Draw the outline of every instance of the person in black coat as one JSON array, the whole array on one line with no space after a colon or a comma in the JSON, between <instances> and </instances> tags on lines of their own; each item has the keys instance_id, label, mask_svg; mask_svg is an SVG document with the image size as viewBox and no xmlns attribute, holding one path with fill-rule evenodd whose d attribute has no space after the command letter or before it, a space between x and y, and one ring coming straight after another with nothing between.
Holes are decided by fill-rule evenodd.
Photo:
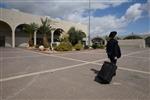
<instances>
[{"instance_id":1,"label":"person in black coat","mask_svg":"<svg viewBox=\"0 0 150 100\"><path fill-rule=\"evenodd\" d=\"M109 38L109 39L106 46L106 50L109 60L110 58L111 63L112 63L116 65L117 61L117 59L121 57L121 52L120 48L118 44L118 41L115 39L113 38L116 36L117 32L116 31L112 31L111 33L110 31Z\"/></svg>"}]
</instances>

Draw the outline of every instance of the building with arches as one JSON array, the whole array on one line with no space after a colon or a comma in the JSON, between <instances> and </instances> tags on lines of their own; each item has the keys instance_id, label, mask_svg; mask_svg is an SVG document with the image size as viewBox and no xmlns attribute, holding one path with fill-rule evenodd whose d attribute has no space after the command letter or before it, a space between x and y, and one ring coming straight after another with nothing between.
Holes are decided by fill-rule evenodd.
<instances>
[{"instance_id":1,"label":"building with arches","mask_svg":"<svg viewBox=\"0 0 150 100\"><path fill-rule=\"evenodd\" d=\"M39 16L26 13L18 11L11 10L2 8L0 8L0 46L9 47L17 47L22 46L26 43L27 43L28 38L28 34L21 32L20 29L21 29L23 25L33 23L33 22L39 24L37 25L41 25L41 18L45 19L47 17L45 16ZM67 32L70 28L70 27L74 27L81 30L87 34L88 33L88 29L87 25L82 24L78 23L68 22L69 21L59 20L53 19L48 17L48 18L57 23L52 24L52 26L56 28L63 29L63 31ZM37 37L36 33L34 33L34 42L36 46Z\"/></svg>"}]
</instances>

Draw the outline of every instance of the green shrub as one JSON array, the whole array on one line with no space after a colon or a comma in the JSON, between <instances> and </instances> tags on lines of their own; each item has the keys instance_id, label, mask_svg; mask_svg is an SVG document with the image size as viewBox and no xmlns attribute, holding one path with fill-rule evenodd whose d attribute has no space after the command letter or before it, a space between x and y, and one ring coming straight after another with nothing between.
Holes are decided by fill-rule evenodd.
<instances>
[{"instance_id":1,"label":"green shrub","mask_svg":"<svg viewBox=\"0 0 150 100\"><path fill-rule=\"evenodd\" d=\"M73 47L77 50L81 50L83 47L84 46L80 43L77 44Z\"/></svg>"},{"instance_id":2,"label":"green shrub","mask_svg":"<svg viewBox=\"0 0 150 100\"><path fill-rule=\"evenodd\" d=\"M72 50L72 46L70 42L62 42L54 49L57 51L71 51Z\"/></svg>"},{"instance_id":3,"label":"green shrub","mask_svg":"<svg viewBox=\"0 0 150 100\"><path fill-rule=\"evenodd\" d=\"M92 48L94 49L101 48L99 49L104 49L106 47L104 45L96 44L96 43L92 45Z\"/></svg>"},{"instance_id":4,"label":"green shrub","mask_svg":"<svg viewBox=\"0 0 150 100\"><path fill-rule=\"evenodd\" d=\"M141 39L143 38L137 35L130 35L126 37L125 36L124 40L127 39Z\"/></svg>"},{"instance_id":5,"label":"green shrub","mask_svg":"<svg viewBox=\"0 0 150 100\"><path fill-rule=\"evenodd\" d=\"M90 46L86 45L85 44L84 49L89 49Z\"/></svg>"},{"instance_id":6,"label":"green shrub","mask_svg":"<svg viewBox=\"0 0 150 100\"><path fill-rule=\"evenodd\" d=\"M92 48L94 49L98 48L98 45L96 44L92 44Z\"/></svg>"},{"instance_id":7,"label":"green shrub","mask_svg":"<svg viewBox=\"0 0 150 100\"><path fill-rule=\"evenodd\" d=\"M106 47L103 45L101 45L97 48L104 49Z\"/></svg>"}]
</instances>

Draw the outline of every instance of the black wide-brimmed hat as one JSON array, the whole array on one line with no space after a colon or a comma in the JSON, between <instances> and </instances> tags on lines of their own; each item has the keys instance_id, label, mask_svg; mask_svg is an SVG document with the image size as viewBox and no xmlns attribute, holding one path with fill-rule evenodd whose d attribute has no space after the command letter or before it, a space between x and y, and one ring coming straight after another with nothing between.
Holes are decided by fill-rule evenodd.
<instances>
[{"instance_id":1,"label":"black wide-brimmed hat","mask_svg":"<svg viewBox=\"0 0 150 100\"><path fill-rule=\"evenodd\" d=\"M111 33L110 31L109 37L114 38L116 36L117 32L116 31L112 31Z\"/></svg>"}]
</instances>

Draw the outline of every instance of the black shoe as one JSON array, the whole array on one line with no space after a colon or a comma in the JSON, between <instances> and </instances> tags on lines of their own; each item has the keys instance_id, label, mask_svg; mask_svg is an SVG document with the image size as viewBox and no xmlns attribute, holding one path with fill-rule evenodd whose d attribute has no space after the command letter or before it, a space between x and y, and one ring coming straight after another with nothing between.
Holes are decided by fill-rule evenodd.
<instances>
[{"instance_id":1,"label":"black shoe","mask_svg":"<svg viewBox=\"0 0 150 100\"><path fill-rule=\"evenodd\" d=\"M116 73L114 73L113 76L116 76Z\"/></svg>"}]
</instances>

